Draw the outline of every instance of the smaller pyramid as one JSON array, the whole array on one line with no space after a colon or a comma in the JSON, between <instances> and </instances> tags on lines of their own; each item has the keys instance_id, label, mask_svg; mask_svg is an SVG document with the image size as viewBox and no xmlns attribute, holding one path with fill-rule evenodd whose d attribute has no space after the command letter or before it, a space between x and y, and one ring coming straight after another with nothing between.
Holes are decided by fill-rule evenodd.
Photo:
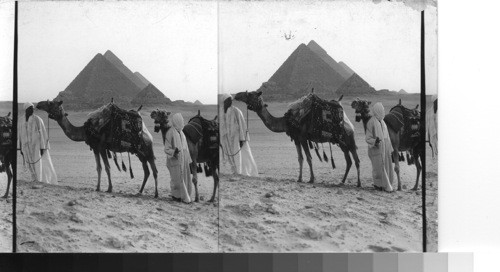
<instances>
[{"instance_id":1,"label":"smaller pyramid","mask_svg":"<svg viewBox=\"0 0 500 272\"><path fill-rule=\"evenodd\" d=\"M408 94L408 92L407 92L403 89L402 89L397 93L400 94Z\"/></svg>"},{"instance_id":2,"label":"smaller pyramid","mask_svg":"<svg viewBox=\"0 0 500 272\"><path fill-rule=\"evenodd\" d=\"M131 104L136 105L150 106L157 105L163 105L171 103L172 101L168 98L159 90L152 84L149 84L143 89L132 99Z\"/></svg>"},{"instance_id":3,"label":"smaller pyramid","mask_svg":"<svg viewBox=\"0 0 500 272\"><path fill-rule=\"evenodd\" d=\"M140 79L126 66L123 63L114 53L109 50L107 50L104 55L105 58L110 62L131 81L140 89L142 89L148 85L144 83L141 79Z\"/></svg>"},{"instance_id":4,"label":"smaller pyramid","mask_svg":"<svg viewBox=\"0 0 500 272\"><path fill-rule=\"evenodd\" d=\"M134 74L140 81L141 79L142 84L143 82L145 86L149 85L151 82L148 81L143 75L138 72L134 72Z\"/></svg>"},{"instance_id":5,"label":"smaller pyramid","mask_svg":"<svg viewBox=\"0 0 500 272\"><path fill-rule=\"evenodd\" d=\"M348 73L349 77L353 75L355 73L348 65L341 61L338 64L343 67L346 72Z\"/></svg>"},{"instance_id":6,"label":"smaller pyramid","mask_svg":"<svg viewBox=\"0 0 500 272\"><path fill-rule=\"evenodd\" d=\"M202 103L198 100L197 100L193 103L196 105L203 105L203 103Z\"/></svg>"},{"instance_id":7,"label":"smaller pyramid","mask_svg":"<svg viewBox=\"0 0 500 272\"><path fill-rule=\"evenodd\" d=\"M376 93L376 90L371 86L363 79L356 73L354 73L351 77L342 84L337 91L338 96L339 95L353 95L368 94L372 94Z\"/></svg>"},{"instance_id":8,"label":"smaller pyramid","mask_svg":"<svg viewBox=\"0 0 500 272\"><path fill-rule=\"evenodd\" d=\"M353 74L351 73L346 70L338 63L320 46L313 40L312 40L308 43L307 47L313 51L334 70L339 74L346 80Z\"/></svg>"}]
</instances>

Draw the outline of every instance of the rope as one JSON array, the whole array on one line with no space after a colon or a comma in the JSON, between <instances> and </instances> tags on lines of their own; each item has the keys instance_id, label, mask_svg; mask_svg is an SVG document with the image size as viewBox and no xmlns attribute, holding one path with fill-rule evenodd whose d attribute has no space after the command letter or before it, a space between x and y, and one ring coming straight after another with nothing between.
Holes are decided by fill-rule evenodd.
<instances>
[{"instance_id":1,"label":"rope","mask_svg":"<svg viewBox=\"0 0 500 272\"><path fill-rule=\"evenodd\" d=\"M246 115L246 125L247 127L245 135L245 142L248 141L249 125L248 119L249 121L248 112L248 108L247 106ZM242 149L242 147L240 147L240 148L236 153L232 154L228 154L228 153L224 151L224 149L221 144L221 148L227 156L232 157L236 156ZM227 133L225 134L228 142L229 144L229 139Z\"/></svg>"}]
</instances>

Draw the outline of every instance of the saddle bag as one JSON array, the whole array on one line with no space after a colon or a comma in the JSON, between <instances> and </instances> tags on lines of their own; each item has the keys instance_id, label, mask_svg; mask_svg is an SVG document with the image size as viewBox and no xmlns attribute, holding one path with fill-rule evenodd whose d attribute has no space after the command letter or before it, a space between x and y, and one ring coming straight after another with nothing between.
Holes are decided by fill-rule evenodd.
<instances>
[{"instance_id":1,"label":"saddle bag","mask_svg":"<svg viewBox=\"0 0 500 272\"><path fill-rule=\"evenodd\" d=\"M10 148L13 142L12 141L12 122L10 118L3 118L0 122L0 148Z\"/></svg>"}]
</instances>

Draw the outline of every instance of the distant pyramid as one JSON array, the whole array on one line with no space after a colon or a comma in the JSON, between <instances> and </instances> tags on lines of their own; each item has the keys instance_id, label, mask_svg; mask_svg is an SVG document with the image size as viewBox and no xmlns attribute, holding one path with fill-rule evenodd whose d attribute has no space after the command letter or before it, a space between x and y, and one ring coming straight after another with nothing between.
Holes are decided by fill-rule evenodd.
<instances>
[{"instance_id":1,"label":"distant pyramid","mask_svg":"<svg viewBox=\"0 0 500 272\"><path fill-rule=\"evenodd\" d=\"M145 86L149 85L150 83L143 75L138 72L134 72L134 74L140 81L141 79L142 84L143 82Z\"/></svg>"},{"instance_id":2,"label":"distant pyramid","mask_svg":"<svg viewBox=\"0 0 500 272\"><path fill-rule=\"evenodd\" d=\"M85 107L92 107L110 102L112 97L116 103L127 103L141 90L114 65L100 53L95 56L66 88L65 90L59 93L55 100L63 100L66 105L72 105L80 108Z\"/></svg>"},{"instance_id":3,"label":"distant pyramid","mask_svg":"<svg viewBox=\"0 0 500 272\"><path fill-rule=\"evenodd\" d=\"M136 105L150 106L153 105L165 105L171 103L172 101L168 98L159 90L152 84L149 84L142 90L132 99L131 104Z\"/></svg>"},{"instance_id":4,"label":"distant pyramid","mask_svg":"<svg viewBox=\"0 0 500 272\"><path fill-rule=\"evenodd\" d=\"M343 83L341 87L337 90L337 94L340 95L351 95L368 94L372 94L376 92L376 90L371 86L357 74L355 72L348 80Z\"/></svg>"},{"instance_id":5,"label":"distant pyramid","mask_svg":"<svg viewBox=\"0 0 500 272\"><path fill-rule=\"evenodd\" d=\"M114 65L130 80L140 89L142 89L148 85L145 83L132 72L129 68L125 66L121 60L114 54L109 50L107 50L104 55L104 57Z\"/></svg>"},{"instance_id":6,"label":"distant pyramid","mask_svg":"<svg viewBox=\"0 0 500 272\"><path fill-rule=\"evenodd\" d=\"M348 73L349 77L353 75L355 72L348 66L344 62L340 61L338 64L344 68L344 70Z\"/></svg>"},{"instance_id":7,"label":"distant pyramid","mask_svg":"<svg viewBox=\"0 0 500 272\"><path fill-rule=\"evenodd\" d=\"M345 80L342 76L333 69L314 52L304 44L300 44L297 48L286 60L273 75L268 81L275 86L270 91L264 94L267 100L296 99L310 92L310 87L314 87L315 93L325 99L332 99L334 93L337 89Z\"/></svg>"},{"instance_id":8,"label":"distant pyramid","mask_svg":"<svg viewBox=\"0 0 500 272\"><path fill-rule=\"evenodd\" d=\"M346 80L353 74L351 73L346 70L338 63L321 47L313 40L312 40L308 43L307 47L313 51L334 70L339 74Z\"/></svg>"},{"instance_id":9,"label":"distant pyramid","mask_svg":"<svg viewBox=\"0 0 500 272\"><path fill-rule=\"evenodd\" d=\"M408 92L407 92L403 89L402 89L397 93L400 94L408 94Z\"/></svg>"},{"instance_id":10,"label":"distant pyramid","mask_svg":"<svg viewBox=\"0 0 500 272\"><path fill-rule=\"evenodd\" d=\"M203 105L203 103L202 103L198 100L197 100L193 103L196 105Z\"/></svg>"}]
</instances>

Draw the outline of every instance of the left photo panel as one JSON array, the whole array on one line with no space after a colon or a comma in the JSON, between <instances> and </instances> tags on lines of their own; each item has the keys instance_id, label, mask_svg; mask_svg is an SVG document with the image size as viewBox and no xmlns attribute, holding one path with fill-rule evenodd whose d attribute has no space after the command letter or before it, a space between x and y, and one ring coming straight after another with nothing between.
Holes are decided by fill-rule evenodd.
<instances>
[{"instance_id":1,"label":"left photo panel","mask_svg":"<svg viewBox=\"0 0 500 272\"><path fill-rule=\"evenodd\" d=\"M0 58L2 61L0 63L0 253L13 252L13 204L12 193L13 189L12 174L12 164L15 156L12 119L13 121L13 79L14 45L14 14L15 10L13 2L0 3Z\"/></svg>"},{"instance_id":2,"label":"left photo panel","mask_svg":"<svg viewBox=\"0 0 500 272\"><path fill-rule=\"evenodd\" d=\"M217 80L217 3L213 2L23 2L19 4L18 21L19 33L18 60L19 142L20 150L17 154L17 252L218 252L218 159ZM7 221L2 221L1 240L8 239ZM1 104L1 117L9 112L7 104ZM2 214L7 215L6 202L2 201ZM7 182L1 182L3 193Z\"/></svg>"}]
</instances>

